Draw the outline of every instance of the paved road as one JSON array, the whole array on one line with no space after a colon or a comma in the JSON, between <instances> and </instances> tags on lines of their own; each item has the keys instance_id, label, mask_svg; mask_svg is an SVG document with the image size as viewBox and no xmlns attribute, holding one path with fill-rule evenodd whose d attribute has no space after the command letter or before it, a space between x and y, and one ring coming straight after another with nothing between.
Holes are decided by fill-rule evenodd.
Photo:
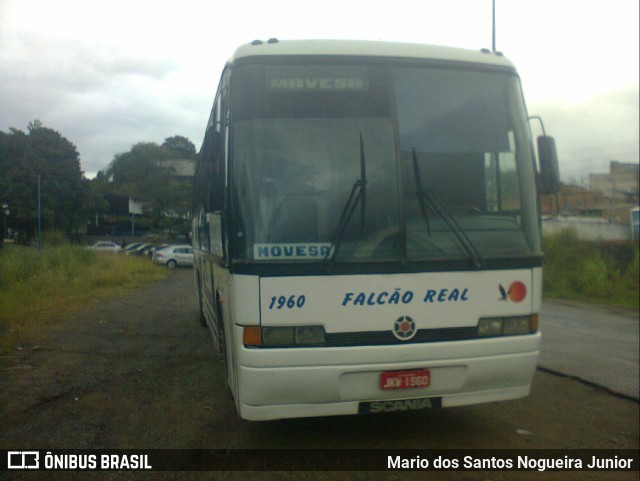
<instances>
[{"instance_id":1,"label":"paved road","mask_svg":"<svg viewBox=\"0 0 640 481\"><path fill-rule=\"evenodd\" d=\"M579 378L606 388L614 392L639 399L639 354L640 350L638 312L633 310L601 308L558 301L544 301L540 321L543 339L540 366L560 373Z\"/></svg>"}]
</instances>

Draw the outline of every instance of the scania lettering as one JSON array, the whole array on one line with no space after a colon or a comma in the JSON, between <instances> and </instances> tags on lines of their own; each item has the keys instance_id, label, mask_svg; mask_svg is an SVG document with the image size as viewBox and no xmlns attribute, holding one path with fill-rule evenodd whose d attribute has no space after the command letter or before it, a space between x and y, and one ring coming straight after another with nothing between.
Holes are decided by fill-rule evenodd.
<instances>
[{"instance_id":1,"label":"scania lettering","mask_svg":"<svg viewBox=\"0 0 640 481\"><path fill-rule=\"evenodd\" d=\"M432 407L430 399L416 399L412 400L392 401L376 402L371 404L370 407L370 413L372 413L402 411L423 409Z\"/></svg>"},{"instance_id":2,"label":"scania lettering","mask_svg":"<svg viewBox=\"0 0 640 481\"><path fill-rule=\"evenodd\" d=\"M539 316L543 272L538 194L557 191L557 159L553 139L542 134L534 150L530 126L516 69L502 54L423 45L351 41L268 41L239 46L223 70L196 165L193 205L193 239L195 283L201 323L209 329L240 417L251 420L354 414L466 405L514 399L528 395L540 352Z\"/></svg>"}]
</instances>

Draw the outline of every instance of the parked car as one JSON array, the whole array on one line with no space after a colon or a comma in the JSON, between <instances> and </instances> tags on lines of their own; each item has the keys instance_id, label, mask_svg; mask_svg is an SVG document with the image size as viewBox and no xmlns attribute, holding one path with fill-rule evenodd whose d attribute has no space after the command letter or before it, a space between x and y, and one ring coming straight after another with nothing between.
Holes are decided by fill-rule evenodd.
<instances>
[{"instance_id":1,"label":"parked car","mask_svg":"<svg viewBox=\"0 0 640 481\"><path fill-rule=\"evenodd\" d=\"M155 245L150 248L146 253L150 259L152 259L155 252L166 248L169 247L169 244L162 244L158 245Z\"/></svg>"},{"instance_id":2,"label":"parked car","mask_svg":"<svg viewBox=\"0 0 640 481\"><path fill-rule=\"evenodd\" d=\"M192 247L188 245L173 245L163 248L165 249L154 251L152 259L154 263L167 266L170 268L175 268L179 266L191 266L194 264Z\"/></svg>"},{"instance_id":3,"label":"parked car","mask_svg":"<svg viewBox=\"0 0 640 481\"><path fill-rule=\"evenodd\" d=\"M129 244L124 247L121 252L121 253L126 254L131 251L135 249L141 245L140 243L132 243L134 244Z\"/></svg>"},{"instance_id":4,"label":"parked car","mask_svg":"<svg viewBox=\"0 0 640 481\"><path fill-rule=\"evenodd\" d=\"M122 247L118 243L111 241L99 241L92 245L87 247L96 251L116 253L121 251Z\"/></svg>"},{"instance_id":5,"label":"parked car","mask_svg":"<svg viewBox=\"0 0 640 481\"><path fill-rule=\"evenodd\" d=\"M134 256L138 256L142 255L142 251L146 248L152 245L152 244L145 243L141 243L136 247L132 249L125 252L126 255Z\"/></svg>"},{"instance_id":6,"label":"parked car","mask_svg":"<svg viewBox=\"0 0 640 481\"><path fill-rule=\"evenodd\" d=\"M150 257L153 251L154 250L155 250L157 246L153 244L149 244L139 251L139 255L142 256L148 256Z\"/></svg>"}]
</instances>

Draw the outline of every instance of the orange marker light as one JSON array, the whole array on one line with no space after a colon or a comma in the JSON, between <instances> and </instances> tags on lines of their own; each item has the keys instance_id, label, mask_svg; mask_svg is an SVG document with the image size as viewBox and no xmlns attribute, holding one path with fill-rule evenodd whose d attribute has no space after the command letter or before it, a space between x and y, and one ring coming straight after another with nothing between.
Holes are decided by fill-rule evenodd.
<instances>
[{"instance_id":1,"label":"orange marker light","mask_svg":"<svg viewBox=\"0 0 640 481\"><path fill-rule=\"evenodd\" d=\"M531 329L531 332L534 333L538 331L539 323L539 318L538 314L533 314L531 317L530 325Z\"/></svg>"},{"instance_id":2,"label":"orange marker light","mask_svg":"<svg viewBox=\"0 0 640 481\"><path fill-rule=\"evenodd\" d=\"M261 346L262 342L261 329L259 326L245 326L243 329L243 342L245 346Z\"/></svg>"}]
</instances>

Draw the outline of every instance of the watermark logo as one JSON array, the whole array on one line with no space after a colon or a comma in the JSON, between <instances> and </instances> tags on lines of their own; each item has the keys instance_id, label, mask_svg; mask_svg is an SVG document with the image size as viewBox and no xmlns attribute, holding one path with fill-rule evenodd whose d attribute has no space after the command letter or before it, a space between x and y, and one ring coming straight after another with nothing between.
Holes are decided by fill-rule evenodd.
<instances>
[{"instance_id":1,"label":"watermark logo","mask_svg":"<svg viewBox=\"0 0 640 481\"><path fill-rule=\"evenodd\" d=\"M8 451L7 456L7 465L8 469L39 469L39 451Z\"/></svg>"}]
</instances>

